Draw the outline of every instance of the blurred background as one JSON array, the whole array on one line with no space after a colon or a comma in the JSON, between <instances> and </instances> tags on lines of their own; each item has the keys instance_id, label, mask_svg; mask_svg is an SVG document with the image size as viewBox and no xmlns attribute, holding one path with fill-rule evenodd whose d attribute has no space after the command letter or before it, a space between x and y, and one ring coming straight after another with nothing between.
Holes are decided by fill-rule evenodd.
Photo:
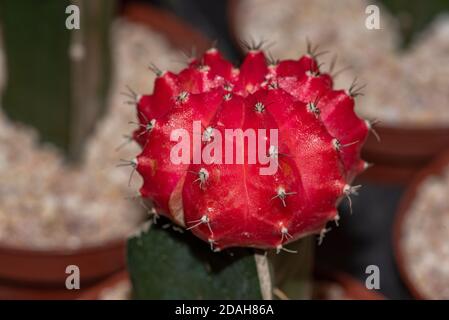
<instances>
[{"instance_id":1,"label":"blurred background","mask_svg":"<svg viewBox=\"0 0 449 320\"><path fill-rule=\"evenodd\" d=\"M131 105L136 94L151 93L155 75L148 68L153 65L162 70L181 70L193 51L202 52L214 43L237 66L244 54L240 39L267 40L267 50L278 59L296 59L306 53L306 38L330 53L319 57L322 69L336 76L336 88L348 88L355 77L366 86L363 96L357 98L356 107L359 115L376 123L375 134L370 136L363 152L364 159L373 164L356 182L363 186L358 197L352 197L352 215L347 200L341 204L339 226L332 226L322 245L316 247L314 263L317 269L336 272L364 284L367 277L366 268L373 264L380 269L380 289L376 292L389 299L429 298L449 299L449 155L449 2L445 0L420 1L390 0L375 1L361 0L284 0L280 1L260 0L145 0L0 0L0 298L31 297L78 297L57 286L66 276L63 270L74 258L86 271L85 283L91 285L124 268L123 254L125 238L147 218L144 207L133 198L141 182L136 173L129 184L130 171L116 168L121 159L130 160L140 151L130 140L135 114ZM369 29L364 22L373 12L365 10L371 5L378 7L380 29ZM77 11L66 11L71 4L80 9L80 28L76 30L76 20L70 20L73 30L67 28L67 18Z\"/></svg>"}]
</instances>

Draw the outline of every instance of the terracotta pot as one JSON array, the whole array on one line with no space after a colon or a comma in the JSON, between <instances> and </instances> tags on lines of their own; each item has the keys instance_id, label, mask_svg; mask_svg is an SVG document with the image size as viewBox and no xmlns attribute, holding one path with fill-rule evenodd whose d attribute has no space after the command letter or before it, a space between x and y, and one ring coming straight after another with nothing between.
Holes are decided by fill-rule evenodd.
<instances>
[{"instance_id":1,"label":"terracotta pot","mask_svg":"<svg viewBox=\"0 0 449 320\"><path fill-rule=\"evenodd\" d=\"M417 172L426 166L449 146L449 128L397 128L379 125L376 129L381 138L380 143L371 135L368 139L363 149L362 156L366 161L376 164L366 172L362 178L383 182L389 182L406 184L411 181Z\"/></svg>"},{"instance_id":2,"label":"terracotta pot","mask_svg":"<svg viewBox=\"0 0 449 320\"><path fill-rule=\"evenodd\" d=\"M148 5L135 3L131 3L123 8L123 15L128 19L133 22L147 26L165 35L172 45L188 52L195 48L199 54L210 48L212 42L210 41L199 32L195 30L189 25L181 21L172 14L166 11L154 8Z\"/></svg>"},{"instance_id":3,"label":"terracotta pot","mask_svg":"<svg viewBox=\"0 0 449 320\"><path fill-rule=\"evenodd\" d=\"M77 250L57 250L41 251L4 247L0 246L0 299L64 299L77 298L83 291L82 289L94 282L103 279L113 273L123 269L125 265L125 238L110 243L97 246L81 248ZM122 9L121 14L130 21L146 26L163 34L177 48L189 51L194 47L200 52L207 50L211 42L199 33L169 13L144 4L127 4ZM68 275L65 272L67 266L72 264L80 267L81 283L82 290L69 291L65 287L65 280Z\"/></svg>"},{"instance_id":4,"label":"terracotta pot","mask_svg":"<svg viewBox=\"0 0 449 320\"><path fill-rule=\"evenodd\" d=\"M110 243L97 246L86 247L75 250L54 250L44 251L21 249L6 247L0 247L0 278L15 282L22 284L28 283L32 285L42 284L53 287L65 289L65 280L68 275L65 272L67 266L72 265L78 266L80 270L81 284L89 284L125 267L125 241L121 239Z\"/></svg>"},{"instance_id":5,"label":"terracotta pot","mask_svg":"<svg viewBox=\"0 0 449 320\"><path fill-rule=\"evenodd\" d=\"M414 178L407 189L402 198L396 214L393 232L393 246L398 269L403 280L413 297L417 299L427 299L417 288L412 281L404 261L404 254L401 248L401 240L402 228L404 224L404 220L407 218L407 214L416 196L418 189L423 181L428 177L434 175L439 175L449 164L449 151L446 151L428 166L421 170Z\"/></svg>"},{"instance_id":6,"label":"terracotta pot","mask_svg":"<svg viewBox=\"0 0 449 320\"><path fill-rule=\"evenodd\" d=\"M31 286L28 284L24 286L8 283L0 283L0 300L71 300L76 299L80 296L85 292L88 291L91 286L82 285L81 289L77 290L68 290L64 287L65 288L55 288L44 286Z\"/></svg>"}]
</instances>

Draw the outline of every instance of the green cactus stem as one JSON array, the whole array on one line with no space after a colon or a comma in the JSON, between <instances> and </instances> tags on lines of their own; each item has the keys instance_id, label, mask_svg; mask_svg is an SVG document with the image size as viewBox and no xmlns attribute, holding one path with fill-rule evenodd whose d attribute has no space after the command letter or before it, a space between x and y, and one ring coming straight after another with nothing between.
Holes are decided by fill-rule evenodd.
<instances>
[{"instance_id":1,"label":"green cactus stem","mask_svg":"<svg viewBox=\"0 0 449 320\"><path fill-rule=\"evenodd\" d=\"M229 249L222 252L213 252L210 247L187 231L181 233L179 228L175 230L168 224L160 223L156 225L150 223L138 234L129 239L127 252L128 268L133 286L133 298L138 299L268 299L277 298L306 299L310 298L310 278L312 257L311 244L311 239L305 239L290 245L292 249L299 250L297 254L282 252L281 253L257 251L245 248Z\"/></svg>"},{"instance_id":2,"label":"green cactus stem","mask_svg":"<svg viewBox=\"0 0 449 320\"><path fill-rule=\"evenodd\" d=\"M69 153L71 159L81 158L83 143L93 128L96 119L104 108L110 74L109 41L108 32L114 9L114 1L106 0L98 0L94 1L82 0L73 1L63 0L56 1L52 0L1 0L0 5L0 19L2 26L7 65L7 86L1 103L11 118L25 123L37 128L43 141L53 143ZM66 7L72 4L78 5L80 12L80 30L70 30L66 29L66 19L70 16L66 12Z\"/></svg>"}]
</instances>

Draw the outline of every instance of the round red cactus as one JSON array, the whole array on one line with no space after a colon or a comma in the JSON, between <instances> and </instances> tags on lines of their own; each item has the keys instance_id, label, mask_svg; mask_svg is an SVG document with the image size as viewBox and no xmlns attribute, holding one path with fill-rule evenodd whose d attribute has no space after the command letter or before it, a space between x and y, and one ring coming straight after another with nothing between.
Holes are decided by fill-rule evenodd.
<instances>
[{"instance_id":1,"label":"round red cactus","mask_svg":"<svg viewBox=\"0 0 449 320\"><path fill-rule=\"evenodd\" d=\"M282 248L287 243L310 234L323 232L328 221L338 219L337 206L341 199L354 193L357 188L351 186L352 179L365 168L366 164L360 157L360 151L370 128L370 123L358 118L354 111L354 97L358 94L353 87L346 91L333 89L332 77L328 74L322 74L313 55L309 54L297 60L287 60L268 63L263 51L250 49L239 70L224 58L214 47L178 74L167 72L158 72L153 94L139 97L137 105L140 126L134 133L135 139L144 149L132 163L143 178L144 183L140 190L141 197L152 199L159 213L190 230L217 250L230 247ZM174 163L169 155L178 142L173 140L172 132L180 128L193 133L195 121L201 121L201 148L214 142L226 147L226 141L215 141L217 134L226 135L226 129L278 130L278 142L274 144L267 138L267 158L276 159L277 169L274 174L261 175L262 163L250 163L246 158L242 163L226 161L225 156L214 163ZM244 155L251 151L249 142L240 147L233 141L233 148L243 148ZM190 147L195 148L193 138ZM189 159L195 156L193 151Z\"/></svg>"}]
</instances>

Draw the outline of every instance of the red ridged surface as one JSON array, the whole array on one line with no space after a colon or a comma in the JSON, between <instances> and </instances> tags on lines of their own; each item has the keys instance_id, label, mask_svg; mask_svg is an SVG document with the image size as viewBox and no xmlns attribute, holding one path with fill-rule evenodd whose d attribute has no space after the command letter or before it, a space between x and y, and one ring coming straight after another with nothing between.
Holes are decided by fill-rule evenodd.
<instances>
[{"instance_id":1,"label":"red ridged surface","mask_svg":"<svg viewBox=\"0 0 449 320\"><path fill-rule=\"evenodd\" d=\"M282 61L268 65L263 51L250 50L239 70L224 59L217 49L211 49L177 75L167 72L157 78L153 95L143 95L137 105L140 126L133 136L144 149L137 159L137 170L145 181L140 191L143 197L152 199L160 213L187 228L217 249L237 246L280 249L287 243L311 233L319 233L337 214L336 206L340 199L351 192L350 185L353 179L365 166L359 154L369 130L366 122L358 118L354 111L354 99L348 92L332 89L332 76L319 73L317 62L309 54L297 60ZM233 141L234 153L234 164L226 164L224 129L268 129L278 129L278 169L274 175L261 175L259 170L266 165L248 163L248 142L244 146L244 163L235 163L236 140ZM172 130L181 128L192 134L192 121L201 121L201 135L207 129L222 133L222 164L172 164L169 153L178 142L169 140ZM212 136L210 140L201 142L204 150L211 143L221 143ZM273 143L267 138L267 148Z\"/></svg>"}]
</instances>

